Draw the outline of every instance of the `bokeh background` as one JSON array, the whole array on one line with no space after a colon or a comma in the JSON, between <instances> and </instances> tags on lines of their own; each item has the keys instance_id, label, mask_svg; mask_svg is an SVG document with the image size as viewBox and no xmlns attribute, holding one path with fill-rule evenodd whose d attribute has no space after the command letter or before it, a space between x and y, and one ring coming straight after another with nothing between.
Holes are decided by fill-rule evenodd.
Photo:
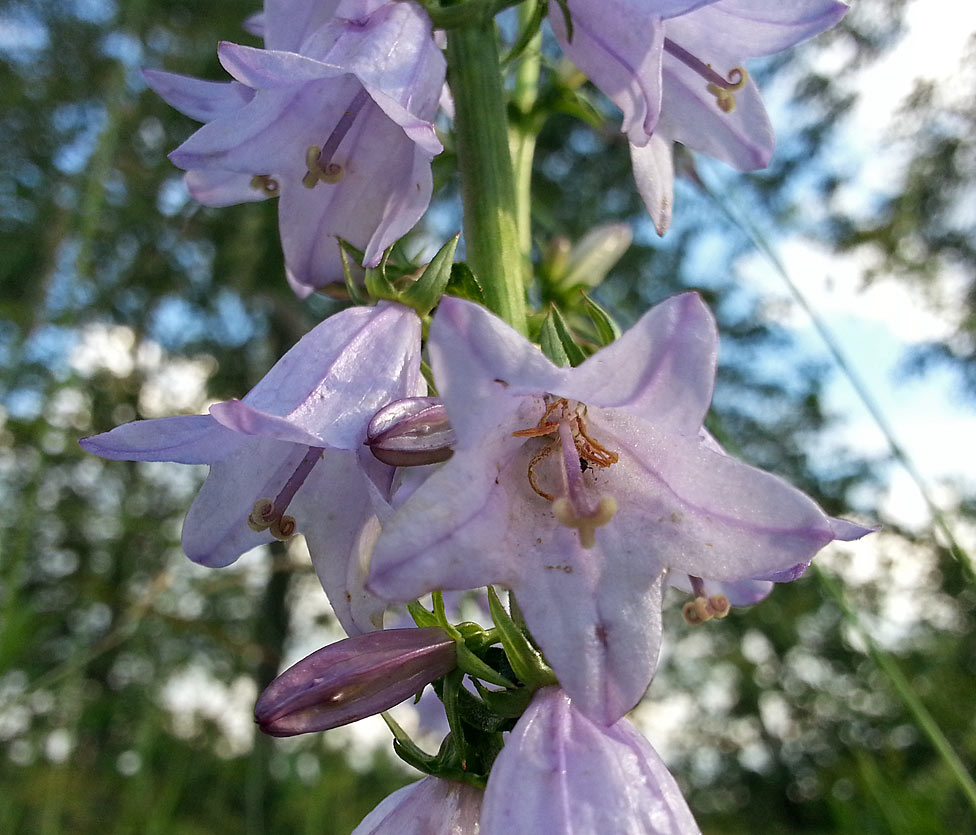
<instances>
[{"instance_id":1,"label":"bokeh background","mask_svg":"<svg viewBox=\"0 0 976 835\"><path fill-rule=\"evenodd\" d=\"M610 221L628 224L635 240L595 295L626 324L655 300L695 287L713 304L722 329L721 370L710 427L730 450L810 491L831 511L884 525L878 536L823 553L816 569L753 609L696 629L681 621L679 595L669 600L662 668L635 717L674 770L705 833L962 833L976 830L976 789L964 774L976 761L973 563L976 484L971 427L976 393L976 60L973 13L947 0L856 0L842 26L786 55L750 66L763 85L779 136L771 168L749 177L682 154L673 229L659 241L643 212L611 108L545 45L542 100L549 111L538 144L535 174L535 254L542 270L591 228ZM285 665L337 635L299 537L215 572L190 564L178 547L181 520L205 472L177 465L105 462L82 453L76 439L133 419L204 411L210 402L244 394L286 349L336 305L320 298L298 303L285 284L273 202L211 210L195 205L165 155L195 128L146 89L139 67L150 66L221 80L214 44L221 39L258 44L240 25L256 8L244 0L8 0L0 11L0 658L0 833L347 833L388 792L412 779L375 723L296 740L272 741L254 734L250 713L256 693ZM459 228L458 203L449 150L436 165L442 189L413 251L444 240ZM591 110L611 117L604 128L578 119Z\"/></svg>"}]
</instances>

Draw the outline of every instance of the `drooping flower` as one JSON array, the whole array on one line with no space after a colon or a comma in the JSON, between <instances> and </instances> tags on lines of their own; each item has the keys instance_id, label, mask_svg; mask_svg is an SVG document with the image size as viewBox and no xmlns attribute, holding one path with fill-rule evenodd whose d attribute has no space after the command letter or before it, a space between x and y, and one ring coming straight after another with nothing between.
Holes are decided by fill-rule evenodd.
<instances>
[{"instance_id":1,"label":"drooping flower","mask_svg":"<svg viewBox=\"0 0 976 835\"><path fill-rule=\"evenodd\" d=\"M556 35L570 59L623 110L622 129L630 143L636 182L659 233L664 233L670 221L673 193L672 143L676 141L745 171L766 167L772 154L775 138L759 93L742 64L745 59L777 53L835 25L849 8L836 0L799 0L789 3L771 0L612 0L613 14L604 0L567 0L574 28L571 41L557 2L550 0L550 16Z\"/></svg>"},{"instance_id":2,"label":"drooping flower","mask_svg":"<svg viewBox=\"0 0 976 835\"><path fill-rule=\"evenodd\" d=\"M704 443L699 432L712 395L718 337L712 316L696 294L684 294L654 307L619 339L575 368L557 368L534 346L482 307L445 296L430 329L429 349L436 380L456 438L453 457L429 477L384 525L374 549L368 588L389 600L409 600L435 589L463 589L498 583L514 591L529 628L577 708L594 720L609 726L635 705L650 682L656 664L661 632L661 596L670 571L722 582L773 579L803 569L815 553L833 539L855 539L869 530L828 518L813 501L778 478L735 460Z\"/></svg>"},{"instance_id":3,"label":"drooping flower","mask_svg":"<svg viewBox=\"0 0 976 835\"><path fill-rule=\"evenodd\" d=\"M255 706L255 719L264 732L273 736L286 736L332 729L387 710L419 692L429 683L447 674L456 666L456 646L454 640L438 627L380 630L342 640L318 650L284 671L262 693Z\"/></svg>"},{"instance_id":4,"label":"drooping flower","mask_svg":"<svg viewBox=\"0 0 976 835\"><path fill-rule=\"evenodd\" d=\"M82 448L102 457L117 460L160 461L210 465L210 473L187 514L182 535L183 549L193 561L215 567L227 565L252 548L300 530L316 543L313 560L340 622L350 634L376 627L375 615L385 607L362 588L366 573L362 558L374 511L375 495L389 491L394 469L375 460L363 447L367 425L376 410L390 401L419 394L425 386L420 375L420 321L412 310L386 301L373 308L351 308L328 318L300 340L243 399L214 404L208 414L135 421L81 441Z\"/></svg>"},{"instance_id":5,"label":"drooping flower","mask_svg":"<svg viewBox=\"0 0 976 835\"><path fill-rule=\"evenodd\" d=\"M351 835L479 835L479 820L484 791L469 784L428 776L389 795L358 825Z\"/></svg>"},{"instance_id":6,"label":"drooping flower","mask_svg":"<svg viewBox=\"0 0 976 835\"><path fill-rule=\"evenodd\" d=\"M674 779L650 744L625 718L606 728L593 722L578 710L564 691L554 686L539 690L509 736L492 768L483 803L480 835L506 835L513 832L543 832L554 835L699 835L700 831Z\"/></svg>"},{"instance_id":7,"label":"drooping flower","mask_svg":"<svg viewBox=\"0 0 976 835\"><path fill-rule=\"evenodd\" d=\"M279 223L289 281L299 295L343 279L337 239L341 237L364 251L364 264L375 267L384 250L413 227L425 210L432 194L431 158L442 150L432 125L445 75L444 58L432 39L429 17L416 3L373 0L288 4L268 3L262 20L267 50L222 43L218 50L221 63L236 80L223 85L159 72L146 73L151 86L179 110L207 123L169 156L186 171L191 194L211 206L279 195Z\"/></svg>"}]
</instances>

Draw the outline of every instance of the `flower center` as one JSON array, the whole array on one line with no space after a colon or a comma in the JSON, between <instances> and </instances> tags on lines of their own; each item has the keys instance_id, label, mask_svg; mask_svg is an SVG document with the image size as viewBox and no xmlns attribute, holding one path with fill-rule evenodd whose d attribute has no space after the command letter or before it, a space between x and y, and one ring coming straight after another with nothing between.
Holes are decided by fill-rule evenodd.
<instances>
[{"instance_id":1,"label":"flower center","mask_svg":"<svg viewBox=\"0 0 976 835\"><path fill-rule=\"evenodd\" d=\"M585 417L585 405L571 404L564 398L552 399L537 426L513 432L514 437L552 437L551 441L530 460L527 473L529 484L538 495L551 502L554 516L564 525L578 530L582 547L591 548L595 543L595 529L607 525L618 509L617 499L608 495L594 495L588 490L584 474L589 468L607 468L618 462L618 454L605 448L588 433ZM557 450L560 479L558 494L548 492L539 485L537 468L542 461Z\"/></svg>"},{"instance_id":2,"label":"flower center","mask_svg":"<svg viewBox=\"0 0 976 835\"><path fill-rule=\"evenodd\" d=\"M742 67L735 67L729 71L728 78L722 76L705 63L669 38L664 38L664 50L676 58L701 76L707 81L706 90L715 97L719 108L725 113L730 113L734 111L736 104L735 93L744 87L748 79L748 72Z\"/></svg>"},{"instance_id":3,"label":"flower center","mask_svg":"<svg viewBox=\"0 0 976 835\"><path fill-rule=\"evenodd\" d=\"M692 625L700 625L712 619L722 619L729 614L731 606L727 597L722 594L707 596L703 580L698 577L689 575L695 599L684 604L682 614L686 622Z\"/></svg>"},{"instance_id":4,"label":"flower center","mask_svg":"<svg viewBox=\"0 0 976 835\"><path fill-rule=\"evenodd\" d=\"M250 528L258 532L269 530L276 539L285 540L292 536L297 530L297 523L294 517L285 514L285 510L324 452L324 448L308 447L305 455L274 500L265 497L257 500L247 521Z\"/></svg>"},{"instance_id":5,"label":"flower center","mask_svg":"<svg viewBox=\"0 0 976 835\"><path fill-rule=\"evenodd\" d=\"M308 170L302 180L303 185L311 189L319 182L331 184L340 182L346 175L344 166L332 160L342 141L351 128L357 117L369 100L369 94L362 87L352 100L322 147L312 145L306 150L305 163Z\"/></svg>"}]
</instances>

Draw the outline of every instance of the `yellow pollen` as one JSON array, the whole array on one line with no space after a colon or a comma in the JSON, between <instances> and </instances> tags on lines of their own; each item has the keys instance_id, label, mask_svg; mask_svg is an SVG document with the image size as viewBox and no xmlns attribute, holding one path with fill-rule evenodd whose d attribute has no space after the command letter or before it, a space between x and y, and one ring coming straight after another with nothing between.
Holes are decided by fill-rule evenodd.
<instances>
[{"instance_id":1,"label":"yellow pollen","mask_svg":"<svg viewBox=\"0 0 976 835\"><path fill-rule=\"evenodd\" d=\"M744 67L734 67L729 74L729 86L725 87L712 83L706 84L706 90L716 98L719 109L728 114L735 110L736 104L735 93L743 88L748 80L748 74ZM736 81L731 80L737 77Z\"/></svg>"},{"instance_id":2,"label":"yellow pollen","mask_svg":"<svg viewBox=\"0 0 976 835\"><path fill-rule=\"evenodd\" d=\"M345 177L345 170L343 166L334 162L328 162L323 166L320 158L321 150L320 146L310 145L306 151L305 160L307 171L302 180L303 185L311 190L319 182L334 184L339 182Z\"/></svg>"},{"instance_id":3,"label":"yellow pollen","mask_svg":"<svg viewBox=\"0 0 976 835\"><path fill-rule=\"evenodd\" d=\"M583 547L588 549L593 547L595 543L595 529L609 523L619 508L617 502L612 496L602 496L595 509L592 513L578 515L571 501L566 497L559 497L552 502L552 510L557 520L567 527L574 528L579 531L580 542Z\"/></svg>"},{"instance_id":4,"label":"yellow pollen","mask_svg":"<svg viewBox=\"0 0 976 835\"><path fill-rule=\"evenodd\" d=\"M712 619L720 619L726 617L731 609L731 605L726 596L719 594L708 598L700 596L684 604L682 614L686 622L692 625L700 625Z\"/></svg>"}]
</instances>

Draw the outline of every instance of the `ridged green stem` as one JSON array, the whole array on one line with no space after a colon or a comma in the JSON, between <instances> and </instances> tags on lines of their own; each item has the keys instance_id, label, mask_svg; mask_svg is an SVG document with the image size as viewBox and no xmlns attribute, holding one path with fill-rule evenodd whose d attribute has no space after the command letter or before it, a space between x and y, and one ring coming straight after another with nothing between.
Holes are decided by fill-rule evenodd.
<instances>
[{"instance_id":1,"label":"ridged green stem","mask_svg":"<svg viewBox=\"0 0 976 835\"><path fill-rule=\"evenodd\" d=\"M527 331L523 264L516 217L517 209L512 163L509 149L506 110L494 23L490 20L448 32L448 76L455 103L455 132L464 211L464 230L468 264L483 287L487 307L523 334Z\"/></svg>"}]
</instances>

